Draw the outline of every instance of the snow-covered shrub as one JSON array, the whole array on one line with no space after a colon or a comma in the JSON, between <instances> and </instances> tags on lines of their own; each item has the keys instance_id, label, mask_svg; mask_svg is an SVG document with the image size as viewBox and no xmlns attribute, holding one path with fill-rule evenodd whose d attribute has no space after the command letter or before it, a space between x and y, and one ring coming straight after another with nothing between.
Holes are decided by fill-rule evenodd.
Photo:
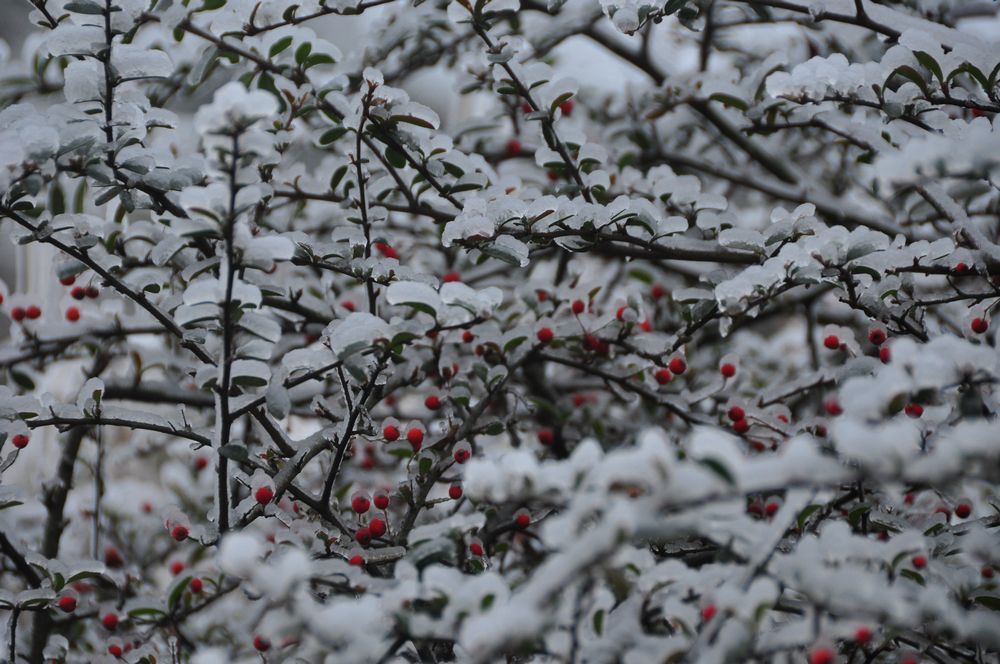
<instances>
[{"instance_id":1,"label":"snow-covered shrub","mask_svg":"<svg viewBox=\"0 0 1000 664\"><path fill-rule=\"evenodd\" d=\"M15 662L658 662L991 662L1000 651L998 504L1000 357L991 316L1000 299L1000 24L996 3L949 0L626 0L31 0L33 30L18 53L0 47L0 231L51 273L50 293L0 283L0 306L11 330L0 349L0 596L4 657ZM319 36L362 13L371 18L357 48ZM421 87L431 69L455 91L441 100Z\"/></svg>"}]
</instances>

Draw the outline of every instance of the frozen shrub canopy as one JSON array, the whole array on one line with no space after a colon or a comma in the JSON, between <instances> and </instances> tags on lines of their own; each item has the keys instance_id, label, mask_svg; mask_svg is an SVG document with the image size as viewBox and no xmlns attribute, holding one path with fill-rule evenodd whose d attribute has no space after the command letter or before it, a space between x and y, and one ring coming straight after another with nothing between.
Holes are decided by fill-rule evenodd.
<instances>
[{"instance_id":1,"label":"frozen shrub canopy","mask_svg":"<svg viewBox=\"0 0 1000 664\"><path fill-rule=\"evenodd\" d=\"M19 52L0 49L0 214L3 233L51 272L51 289L0 283L10 335L0 346L0 657L19 662L555 662L578 663L743 662L994 662L1000 651L997 382L1000 368L991 316L1000 298L1000 23L996 2L969 0L364 0L33 0L21 9L35 25ZM360 49L319 37L336 21L368 26ZM568 74L612 68L611 87ZM446 84L429 94L423 85L432 69Z\"/></svg>"}]
</instances>

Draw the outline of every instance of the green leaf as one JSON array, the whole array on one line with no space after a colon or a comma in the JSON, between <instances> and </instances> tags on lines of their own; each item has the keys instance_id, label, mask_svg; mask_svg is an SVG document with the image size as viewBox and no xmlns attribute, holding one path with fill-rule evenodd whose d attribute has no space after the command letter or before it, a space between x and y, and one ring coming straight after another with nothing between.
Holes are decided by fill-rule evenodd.
<instances>
[{"instance_id":1,"label":"green leaf","mask_svg":"<svg viewBox=\"0 0 1000 664\"><path fill-rule=\"evenodd\" d=\"M284 51L291 45L293 40L292 36L286 36L273 44L269 50L269 57L272 58Z\"/></svg>"},{"instance_id":2,"label":"green leaf","mask_svg":"<svg viewBox=\"0 0 1000 664\"><path fill-rule=\"evenodd\" d=\"M506 342L503 347L503 351L505 354L510 352L527 340L527 336L521 336L510 339Z\"/></svg>"},{"instance_id":3,"label":"green leaf","mask_svg":"<svg viewBox=\"0 0 1000 664\"><path fill-rule=\"evenodd\" d=\"M683 7L688 0L669 0L669 2L665 5L664 10L664 15L669 15L677 11Z\"/></svg>"},{"instance_id":4,"label":"green leaf","mask_svg":"<svg viewBox=\"0 0 1000 664\"><path fill-rule=\"evenodd\" d=\"M903 66L897 67L890 76L890 77L895 74L899 74L909 79L917 84L926 97L929 93L926 81L920 73L911 67L903 64Z\"/></svg>"},{"instance_id":5,"label":"green leaf","mask_svg":"<svg viewBox=\"0 0 1000 664\"><path fill-rule=\"evenodd\" d=\"M330 190L335 191L346 173L349 167L345 164L336 169L331 177L330 182Z\"/></svg>"},{"instance_id":6,"label":"green leaf","mask_svg":"<svg viewBox=\"0 0 1000 664\"><path fill-rule=\"evenodd\" d=\"M160 609L150 607L143 607L128 611L128 616L132 618L140 618L146 616L161 616L166 615L165 612Z\"/></svg>"},{"instance_id":7,"label":"green leaf","mask_svg":"<svg viewBox=\"0 0 1000 664\"><path fill-rule=\"evenodd\" d=\"M32 378L27 374L18 369L12 368L10 370L11 377L18 386L26 390L34 390L36 386Z\"/></svg>"},{"instance_id":8,"label":"green leaf","mask_svg":"<svg viewBox=\"0 0 1000 664\"><path fill-rule=\"evenodd\" d=\"M430 472L433 465L433 460L429 457L425 456L419 459L418 467L420 475L427 476Z\"/></svg>"},{"instance_id":9,"label":"green leaf","mask_svg":"<svg viewBox=\"0 0 1000 664\"><path fill-rule=\"evenodd\" d=\"M943 86L946 83L940 66L934 58L926 52L920 51L915 51L914 54L918 61L934 75Z\"/></svg>"},{"instance_id":10,"label":"green leaf","mask_svg":"<svg viewBox=\"0 0 1000 664\"><path fill-rule=\"evenodd\" d=\"M804 530L805 524L809 517L818 510L821 506L817 504L810 504L801 510L797 518L797 525L800 532Z\"/></svg>"},{"instance_id":11,"label":"green leaf","mask_svg":"<svg viewBox=\"0 0 1000 664\"><path fill-rule=\"evenodd\" d=\"M495 421L490 423L485 427L484 432L488 435L500 435L505 429L504 424L499 421Z\"/></svg>"},{"instance_id":12,"label":"green leaf","mask_svg":"<svg viewBox=\"0 0 1000 664\"><path fill-rule=\"evenodd\" d=\"M436 310L428 304L421 302L403 302L398 304L401 306L408 306L413 308L417 310L428 314L435 318L436 318Z\"/></svg>"},{"instance_id":13,"label":"green leaf","mask_svg":"<svg viewBox=\"0 0 1000 664\"><path fill-rule=\"evenodd\" d=\"M922 586L927 585L922 575L912 570L908 569L904 569L900 571L900 575L910 579Z\"/></svg>"},{"instance_id":14,"label":"green leaf","mask_svg":"<svg viewBox=\"0 0 1000 664\"><path fill-rule=\"evenodd\" d=\"M173 613L181 596L189 584L192 577L189 575L180 580L175 586L168 597L168 612Z\"/></svg>"},{"instance_id":15,"label":"green leaf","mask_svg":"<svg viewBox=\"0 0 1000 664\"><path fill-rule=\"evenodd\" d=\"M1000 611L1000 598L993 596L988 596L987 595L974 597L974 601L993 611Z\"/></svg>"},{"instance_id":16,"label":"green leaf","mask_svg":"<svg viewBox=\"0 0 1000 664\"><path fill-rule=\"evenodd\" d=\"M80 14L95 15L103 15L105 7L92 0L75 0L64 5L64 10Z\"/></svg>"},{"instance_id":17,"label":"green leaf","mask_svg":"<svg viewBox=\"0 0 1000 664\"><path fill-rule=\"evenodd\" d=\"M428 121L422 118L408 115L394 115L390 117L390 121L416 125L430 129L434 129L434 126Z\"/></svg>"},{"instance_id":18,"label":"green leaf","mask_svg":"<svg viewBox=\"0 0 1000 664\"><path fill-rule=\"evenodd\" d=\"M645 284L653 284L653 277L649 273L639 269L633 269L628 272L631 277L640 281Z\"/></svg>"},{"instance_id":19,"label":"green leaf","mask_svg":"<svg viewBox=\"0 0 1000 664\"><path fill-rule=\"evenodd\" d=\"M385 156L390 165L396 168L404 168L406 165L406 160L404 155L400 152L391 147L387 147L385 151Z\"/></svg>"},{"instance_id":20,"label":"green leaf","mask_svg":"<svg viewBox=\"0 0 1000 664\"><path fill-rule=\"evenodd\" d=\"M312 45L310 42L304 42L297 47L294 57L297 64L303 65L311 53Z\"/></svg>"},{"instance_id":21,"label":"green leaf","mask_svg":"<svg viewBox=\"0 0 1000 664\"><path fill-rule=\"evenodd\" d=\"M226 5L227 0L204 0L202 7L202 10L207 10L209 11L219 9Z\"/></svg>"},{"instance_id":22,"label":"green leaf","mask_svg":"<svg viewBox=\"0 0 1000 664\"><path fill-rule=\"evenodd\" d=\"M749 106L746 102L739 98L725 93L715 93L710 95L709 99L719 102L728 107L736 108L742 111L748 111Z\"/></svg>"},{"instance_id":23,"label":"green leaf","mask_svg":"<svg viewBox=\"0 0 1000 664\"><path fill-rule=\"evenodd\" d=\"M603 628L605 613L604 609L600 609L594 613L592 621L594 630L598 636L602 636L603 632Z\"/></svg>"},{"instance_id":24,"label":"green leaf","mask_svg":"<svg viewBox=\"0 0 1000 664\"><path fill-rule=\"evenodd\" d=\"M336 64L334 58L328 54L324 53L316 53L309 56L306 60L304 65L306 69L316 66L326 64Z\"/></svg>"},{"instance_id":25,"label":"green leaf","mask_svg":"<svg viewBox=\"0 0 1000 664\"><path fill-rule=\"evenodd\" d=\"M324 132L319 139L319 143L324 146L332 143L344 135L348 130L344 127L335 127Z\"/></svg>"},{"instance_id":26,"label":"green leaf","mask_svg":"<svg viewBox=\"0 0 1000 664\"><path fill-rule=\"evenodd\" d=\"M699 463L707 468L717 475L727 483L732 486L736 486L736 482L731 472L725 464L718 459L714 458L704 458L698 460Z\"/></svg>"},{"instance_id":27,"label":"green leaf","mask_svg":"<svg viewBox=\"0 0 1000 664\"><path fill-rule=\"evenodd\" d=\"M49 205L49 211L53 217L64 213L66 209L66 205L65 196L62 188L57 182L50 188Z\"/></svg>"},{"instance_id":28,"label":"green leaf","mask_svg":"<svg viewBox=\"0 0 1000 664\"><path fill-rule=\"evenodd\" d=\"M224 457L243 463L249 462L249 456L247 448L244 445L232 444L223 445L219 450L219 454Z\"/></svg>"}]
</instances>

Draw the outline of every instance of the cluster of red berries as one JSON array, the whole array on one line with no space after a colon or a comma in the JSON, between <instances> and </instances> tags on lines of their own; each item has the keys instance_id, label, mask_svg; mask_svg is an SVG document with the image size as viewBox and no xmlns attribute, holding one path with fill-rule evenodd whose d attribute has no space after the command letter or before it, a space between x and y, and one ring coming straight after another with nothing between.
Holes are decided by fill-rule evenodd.
<instances>
[{"instance_id":1,"label":"cluster of red berries","mask_svg":"<svg viewBox=\"0 0 1000 664\"><path fill-rule=\"evenodd\" d=\"M37 305L32 304L26 307L14 306L10 311L10 318L16 322L21 322L26 319L31 320L35 320L41 317L42 311Z\"/></svg>"},{"instance_id":2,"label":"cluster of red berries","mask_svg":"<svg viewBox=\"0 0 1000 664\"><path fill-rule=\"evenodd\" d=\"M406 434L406 438L415 453L420 451L424 438L424 434L423 430L417 427L411 427ZM383 438L388 442L392 442L399 439L400 435L400 431L398 427L390 424L383 427Z\"/></svg>"}]
</instances>

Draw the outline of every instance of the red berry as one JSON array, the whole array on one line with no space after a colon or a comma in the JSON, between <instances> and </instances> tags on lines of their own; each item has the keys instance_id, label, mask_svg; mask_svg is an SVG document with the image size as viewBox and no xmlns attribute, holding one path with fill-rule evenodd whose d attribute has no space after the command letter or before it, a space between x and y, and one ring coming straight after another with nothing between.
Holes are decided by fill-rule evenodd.
<instances>
[{"instance_id":1,"label":"red berry","mask_svg":"<svg viewBox=\"0 0 1000 664\"><path fill-rule=\"evenodd\" d=\"M857 629L854 636L855 641L861 644L866 644L870 641L872 637L872 633L870 629L866 627L862 626Z\"/></svg>"},{"instance_id":2,"label":"red berry","mask_svg":"<svg viewBox=\"0 0 1000 664\"><path fill-rule=\"evenodd\" d=\"M398 252L392 247L386 243L380 242L373 245L376 249L380 253L387 258L395 259L398 258Z\"/></svg>"},{"instance_id":3,"label":"red berry","mask_svg":"<svg viewBox=\"0 0 1000 664\"><path fill-rule=\"evenodd\" d=\"M25 310L21 307L13 307L10 312L10 316L14 321L19 322L23 320L26 316Z\"/></svg>"},{"instance_id":4,"label":"red berry","mask_svg":"<svg viewBox=\"0 0 1000 664\"><path fill-rule=\"evenodd\" d=\"M648 332L652 330L652 325L648 319L641 321L640 326L641 331Z\"/></svg>"},{"instance_id":5,"label":"red berry","mask_svg":"<svg viewBox=\"0 0 1000 664\"><path fill-rule=\"evenodd\" d=\"M351 507L354 512L358 514L362 514L368 511L370 507L370 501L366 494L358 492L351 498Z\"/></svg>"},{"instance_id":6,"label":"red berry","mask_svg":"<svg viewBox=\"0 0 1000 664\"><path fill-rule=\"evenodd\" d=\"M733 422L733 428L736 432L741 434L745 433L749 430L750 426L748 421L744 418Z\"/></svg>"},{"instance_id":7,"label":"red berry","mask_svg":"<svg viewBox=\"0 0 1000 664\"><path fill-rule=\"evenodd\" d=\"M458 447L453 451L453 456L456 462L460 464L464 464L471 456L471 451L466 447Z\"/></svg>"},{"instance_id":8,"label":"red berry","mask_svg":"<svg viewBox=\"0 0 1000 664\"><path fill-rule=\"evenodd\" d=\"M253 644L254 647L257 651L262 652L268 651L271 647L271 643L270 640L262 636L259 635L254 637Z\"/></svg>"},{"instance_id":9,"label":"red berry","mask_svg":"<svg viewBox=\"0 0 1000 664\"><path fill-rule=\"evenodd\" d=\"M780 508L780 504L774 501L766 502L764 510L765 514L769 517L773 517L777 513Z\"/></svg>"},{"instance_id":10,"label":"red berry","mask_svg":"<svg viewBox=\"0 0 1000 664\"><path fill-rule=\"evenodd\" d=\"M554 444L555 440L555 434L553 430L547 428L539 431L537 437L540 443L545 446L550 446Z\"/></svg>"},{"instance_id":11,"label":"red berry","mask_svg":"<svg viewBox=\"0 0 1000 664\"><path fill-rule=\"evenodd\" d=\"M516 157L520 155L522 150L522 145L520 141L515 138L510 138L506 144L506 152L508 156L512 157Z\"/></svg>"},{"instance_id":12,"label":"red berry","mask_svg":"<svg viewBox=\"0 0 1000 664\"><path fill-rule=\"evenodd\" d=\"M185 566L184 566L183 562L179 561L175 561L170 564L169 569L171 573L175 576L179 575L183 571Z\"/></svg>"},{"instance_id":13,"label":"red berry","mask_svg":"<svg viewBox=\"0 0 1000 664\"><path fill-rule=\"evenodd\" d=\"M356 554L349 559L349 565L354 566L363 566L364 562L364 558L360 554Z\"/></svg>"},{"instance_id":14,"label":"red berry","mask_svg":"<svg viewBox=\"0 0 1000 664\"><path fill-rule=\"evenodd\" d=\"M830 648L820 647L812 651L809 656L809 664L832 664L835 660L835 654Z\"/></svg>"},{"instance_id":15,"label":"red berry","mask_svg":"<svg viewBox=\"0 0 1000 664\"><path fill-rule=\"evenodd\" d=\"M829 416L836 416L842 414L843 410L837 399L831 397L823 402L824 409Z\"/></svg>"},{"instance_id":16,"label":"red berry","mask_svg":"<svg viewBox=\"0 0 1000 664\"><path fill-rule=\"evenodd\" d=\"M626 306L622 306L617 309L616 315L616 319L623 322L624 320L624 312L625 312L627 308Z\"/></svg>"},{"instance_id":17,"label":"red berry","mask_svg":"<svg viewBox=\"0 0 1000 664\"><path fill-rule=\"evenodd\" d=\"M914 403L910 403L905 406L904 410L907 416L914 418L919 418L922 416L924 409L920 404Z\"/></svg>"},{"instance_id":18,"label":"red berry","mask_svg":"<svg viewBox=\"0 0 1000 664\"><path fill-rule=\"evenodd\" d=\"M458 500L462 497L463 493L463 489L461 485L457 483L450 486L448 492L449 497L453 500Z\"/></svg>"},{"instance_id":19,"label":"red berry","mask_svg":"<svg viewBox=\"0 0 1000 664\"><path fill-rule=\"evenodd\" d=\"M260 486L255 492L254 496L256 501L260 504L264 505L270 502L274 496L273 490L268 486Z\"/></svg>"},{"instance_id":20,"label":"red berry","mask_svg":"<svg viewBox=\"0 0 1000 664\"><path fill-rule=\"evenodd\" d=\"M204 587L204 583L201 578L195 577L190 580L189 585L192 592L197 593L201 593Z\"/></svg>"},{"instance_id":21,"label":"red berry","mask_svg":"<svg viewBox=\"0 0 1000 664\"><path fill-rule=\"evenodd\" d=\"M399 429L395 426L391 425L386 425L383 430L383 436L385 440L390 442L394 441L398 439L400 435Z\"/></svg>"},{"instance_id":22,"label":"red berry","mask_svg":"<svg viewBox=\"0 0 1000 664\"><path fill-rule=\"evenodd\" d=\"M664 286L660 284L654 284L651 289L651 295L653 299L659 299L663 298L666 294L666 290Z\"/></svg>"},{"instance_id":23,"label":"red berry","mask_svg":"<svg viewBox=\"0 0 1000 664\"><path fill-rule=\"evenodd\" d=\"M531 522L530 515L525 512L519 512L515 517L515 525L519 528L524 529L529 526Z\"/></svg>"},{"instance_id":24,"label":"red berry","mask_svg":"<svg viewBox=\"0 0 1000 664\"><path fill-rule=\"evenodd\" d=\"M536 290L536 297L539 302L545 302L548 298L548 293L543 290Z\"/></svg>"},{"instance_id":25,"label":"red berry","mask_svg":"<svg viewBox=\"0 0 1000 664\"><path fill-rule=\"evenodd\" d=\"M373 518L369 524L369 529L373 537L380 537L386 533L386 522L380 518Z\"/></svg>"},{"instance_id":26,"label":"red berry","mask_svg":"<svg viewBox=\"0 0 1000 664\"><path fill-rule=\"evenodd\" d=\"M460 274L454 270L443 275L442 280L444 283L459 282L461 278Z\"/></svg>"},{"instance_id":27,"label":"red berry","mask_svg":"<svg viewBox=\"0 0 1000 664\"><path fill-rule=\"evenodd\" d=\"M475 337L473 333L469 330L464 330L462 338L463 338L463 342L467 343L471 343Z\"/></svg>"},{"instance_id":28,"label":"red berry","mask_svg":"<svg viewBox=\"0 0 1000 664\"><path fill-rule=\"evenodd\" d=\"M913 565L916 569L923 569L927 563L927 559L925 555L921 554L917 554L912 557L911 561Z\"/></svg>"},{"instance_id":29,"label":"red berry","mask_svg":"<svg viewBox=\"0 0 1000 664\"><path fill-rule=\"evenodd\" d=\"M69 275L71 276L64 277L59 280L61 285L66 286L72 286L76 279L75 275Z\"/></svg>"},{"instance_id":30,"label":"red berry","mask_svg":"<svg viewBox=\"0 0 1000 664\"><path fill-rule=\"evenodd\" d=\"M879 357L880 361L884 364L890 363L891 357L891 352L889 346L884 346L879 349Z\"/></svg>"},{"instance_id":31,"label":"red berry","mask_svg":"<svg viewBox=\"0 0 1000 664\"><path fill-rule=\"evenodd\" d=\"M207 458L203 456L200 456L195 459L195 463L194 464L197 471L204 470L208 466L209 462Z\"/></svg>"},{"instance_id":32,"label":"red berry","mask_svg":"<svg viewBox=\"0 0 1000 664\"><path fill-rule=\"evenodd\" d=\"M994 576L994 570L992 566L988 565L984 565L981 569L981 577L988 579L992 579Z\"/></svg>"},{"instance_id":33,"label":"red berry","mask_svg":"<svg viewBox=\"0 0 1000 664\"><path fill-rule=\"evenodd\" d=\"M414 452L418 452L421 448L424 437L424 434L422 430L418 428L412 428L407 431L407 439L411 446Z\"/></svg>"},{"instance_id":34,"label":"red berry","mask_svg":"<svg viewBox=\"0 0 1000 664\"><path fill-rule=\"evenodd\" d=\"M953 272L957 275L963 275L967 273L969 269L967 264L963 262L959 262L954 265Z\"/></svg>"},{"instance_id":35,"label":"red berry","mask_svg":"<svg viewBox=\"0 0 1000 664\"><path fill-rule=\"evenodd\" d=\"M95 299L99 297L100 292L98 288L92 285L86 288L85 293L87 297L91 299Z\"/></svg>"},{"instance_id":36,"label":"red berry","mask_svg":"<svg viewBox=\"0 0 1000 664\"><path fill-rule=\"evenodd\" d=\"M123 654L123 650L121 646L117 644L111 644L108 648L108 653L116 658L120 658Z\"/></svg>"},{"instance_id":37,"label":"red berry","mask_svg":"<svg viewBox=\"0 0 1000 664\"><path fill-rule=\"evenodd\" d=\"M970 504L966 502L960 502L955 508L955 515L960 518L964 519L968 518L971 514L972 508Z\"/></svg>"},{"instance_id":38,"label":"red berry","mask_svg":"<svg viewBox=\"0 0 1000 664\"><path fill-rule=\"evenodd\" d=\"M983 334L988 330L989 324L987 320L981 317L977 317L972 321L971 326L972 331L978 334Z\"/></svg>"},{"instance_id":39,"label":"red berry","mask_svg":"<svg viewBox=\"0 0 1000 664\"><path fill-rule=\"evenodd\" d=\"M363 546L367 547L371 542L372 538L372 534L371 530L367 527L362 527L357 530L355 534L355 538L357 542Z\"/></svg>"},{"instance_id":40,"label":"red berry","mask_svg":"<svg viewBox=\"0 0 1000 664\"><path fill-rule=\"evenodd\" d=\"M575 105L575 103L572 99L568 99L562 103L558 106L564 115L569 116L571 115Z\"/></svg>"},{"instance_id":41,"label":"red berry","mask_svg":"<svg viewBox=\"0 0 1000 664\"><path fill-rule=\"evenodd\" d=\"M529 102L525 101L521 103L521 111L526 114L532 112L532 108Z\"/></svg>"},{"instance_id":42,"label":"red berry","mask_svg":"<svg viewBox=\"0 0 1000 664\"><path fill-rule=\"evenodd\" d=\"M426 398L424 403L426 407L430 410L435 411L439 410L441 406L441 402L439 397L435 395L431 395Z\"/></svg>"},{"instance_id":43,"label":"red berry","mask_svg":"<svg viewBox=\"0 0 1000 664\"><path fill-rule=\"evenodd\" d=\"M76 598L70 595L63 595L58 599L57 606L63 611L67 613L71 613L77 608L77 602Z\"/></svg>"},{"instance_id":44,"label":"red berry","mask_svg":"<svg viewBox=\"0 0 1000 664\"><path fill-rule=\"evenodd\" d=\"M24 434L17 434L12 437L12 443L14 447L18 449L22 449L26 447L30 440L29 436Z\"/></svg>"},{"instance_id":45,"label":"red berry","mask_svg":"<svg viewBox=\"0 0 1000 664\"><path fill-rule=\"evenodd\" d=\"M736 367L731 363L723 363L720 368L720 372L724 378L731 378L735 375L736 371Z\"/></svg>"},{"instance_id":46,"label":"red berry","mask_svg":"<svg viewBox=\"0 0 1000 664\"><path fill-rule=\"evenodd\" d=\"M104 551L105 563L108 567L117 568L123 566L124 560L119 550L113 545L106 546Z\"/></svg>"},{"instance_id":47,"label":"red berry","mask_svg":"<svg viewBox=\"0 0 1000 664\"><path fill-rule=\"evenodd\" d=\"M542 327L537 333L537 337L540 342L546 344L552 341L554 337L554 334L551 328L547 327Z\"/></svg>"},{"instance_id":48,"label":"red berry","mask_svg":"<svg viewBox=\"0 0 1000 664\"><path fill-rule=\"evenodd\" d=\"M708 604L702 608L701 613L701 617L704 622L708 622L716 615L717 611L715 604Z\"/></svg>"},{"instance_id":49,"label":"red berry","mask_svg":"<svg viewBox=\"0 0 1000 664\"><path fill-rule=\"evenodd\" d=\"M41 315L41 311L39 307L35 305L29 305L25 311L27 318L34 320L34 319L38 319Z\"/></svg>"},{"instance_id":50,"label":"red berry","mask_svg":"<svg viewBox=\"0 0 1000 664\"><path fill-rule=\"evenodd\" d=\"M353 301L349 300L345 300L341 302L341 306L348 311L353 312L356 310L356 306Z\"/></svg>"},{"instance_id":51,"label":"red berry","mask_svg":"<svg viewBox=\"0 0 1000 664\"><path fill-rule=\"evenodd\" d=\"M79 320L81 316L80 310L76 307L69 307L66 312L66 319L71 322L75 322Z\"/></svg>"},{"instance_id":52,"label":"red berry","mask_svg":"<svg viewBox=\"0 0 1000 664\"><path fill-rule=\"evenodd\" d=\"M475 541L470 543L469 548L470 552L475 556L480 557L484 555L484 549L481 543Z\"/></svg>"},{"instance_id":53,"label":"red berry","mask_svg":"<svg viewBox=\"0 0 1000 664\"><path fill-rule=\"evenodd\" d=\"M585 334L582 340L582 345L584 349L589 351L593 351L597 350L600 346L601 342L595 335L591 334Z\"/></svg>"},{"instance_id":54,"label":"red berry","mask_svg":"<svg viewBox=\"0 0 1000 664\"><path fill-rule=\"evenodd\" d=\"M824 340L824 346L828 349L833 350L837 350L840 346L840 342L839 338L835 335L828 335Z\"/></svg>"},{"instance_id":55,"label":"red berry","mask_svg":"<svg viewBox=\"0 0 1000 664\"><path fill-rule=\"evenodd\" d=\"M872 328L868 333L868 338L871 343L879 347L887 339L887 335L885 331L880 328Z\"/></svg>"},{"instance_id":56,"label":"red berry","mask_svg":"<svg viewBox=\"0 0 1000 664\"><path fill-rule=\"evenodd\" d=\"M375 494L373 498L373 502L376 508L380 510L384 510L388 507L390 503L390 499L387 493L383 492L380 492Z\"/></svg>"},{"instance_id":57,"label":"red berry","mask_svg":"<svg viewBox=\"0 0 1000 664\"><path fill-rule=\"evenodd\" d=\"M741 407L733 405L735 406L730 407L727 414L730 420L735 421L741 420L745 418L745 411Z\"/></svg>"},{"instance_id":58,"label":"red berry","mask_svg":"<svg viewBox=\"0 0 1000 664\"><path fill-rule=\"evenodd\" d=\"M83 300L86 296L86 292L84 288L79 286L77 286L71 289L70 294L73 299L79 300Z\"/></svg>"},{"instance_id":59,"label":"red berry","mask_svg":"<svg viewBox=\"0 0 1000 664\"><path fill-rule=\"evenodd\" d=\"M187 527L180 525L173 527L171 533L171 537L178 542L186 540L189 534L189 531Z\"/></svg>"},{"instance_id":60,"label":"red berry","mask_svg":"<svg viewBox=\"0 0 1000 664\"><path fill-rule=\"evenodd\" d=\"M654 377L658 384L664 385L670 382L672 378L672 376L669 370L664 368L660 368L655 372Z\"/></svg>"},{"instance_id":61,"label":"red berry","mask_svg":"<svg viewBox=\"0 0 1000 664\"><path fill-rule=\"evenodd\" d=\"M580 299L573 301L571 306L572 312L577 315L578 315L584 312L586 307L585 303Z\"/></svg>"},{"instance_id":62,"label":"red berry","mask_svg":"<svg viewBox=\"0 0 1000 664\"><path fill-rule=\"evenodd\" d=\"M676 357L671 359L668 365L669 370L674 374L677 375L683 374L686 370L687 366L685 362L682 358Z\"/></svg>"}]
</instances>

